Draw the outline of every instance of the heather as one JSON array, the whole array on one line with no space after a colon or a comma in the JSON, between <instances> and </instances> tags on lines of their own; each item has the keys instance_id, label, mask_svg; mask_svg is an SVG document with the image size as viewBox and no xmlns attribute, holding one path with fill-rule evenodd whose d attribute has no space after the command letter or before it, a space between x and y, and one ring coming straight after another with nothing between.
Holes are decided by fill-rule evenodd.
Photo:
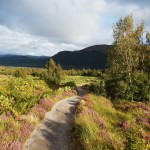
<instances>
[{"instance_id":1,"label":"heather","mask_svg":"<svg viewBox=\"0 0 150 150\"><path fill-rule=\"evenodd\" d=\"M74 95L71 88L67 86L61 87L55 90L51 87L43 80L38 77L34 77L29 75L23 76L17 75L1 75L0 78L0 133L0 149L3 150L18 150L22 149L22 145L29 136L30 134L34 129L37 124L42 120L45 115L46 112L50 111L52 107L57 101L70 96Z\"/></svg>"},{"instance_id":2,"label":"heather","mask_svg":"<svg viewBox=\"0 0 150 150\"><path fill-rule=\"evenodd\" d=\"M109 100L101 96L93 94L89 94L84 96L82 101L78 106L74 123L72 140L73 140L74 149L97 150L109 149L122 150L146 150L150 149L150 111L150 105L140 102L136 102L118 101L113 103Z\"/></svg>"},{"instance_id":3,"label":"heather","mask_svg":"<svg viewBox=\"0 0 150 150\"><path fill-rule=\"evenodd\" d=\"M0 67L0 133L1 137L0 144L1 149L21 149L23 143L28 137L35 127L43 118L46 112L50 111L52 107L58 100L80 93L79 89L88 90L80 95L87 93L82 99L77 108L72 131L72 144L75 150L146 150L150 150L150 65L150 34L145 29L144 23L142 22L136 25L131 15L120 19L113 27L113 35L114 41L108 52L107 68L104 70L95 70L87 69L77 70L73 69L69 70L63 70L60 65L55 63L52 59L47 63L45 69L29 68L12 68Z\"/></svg>"}]
</instances>

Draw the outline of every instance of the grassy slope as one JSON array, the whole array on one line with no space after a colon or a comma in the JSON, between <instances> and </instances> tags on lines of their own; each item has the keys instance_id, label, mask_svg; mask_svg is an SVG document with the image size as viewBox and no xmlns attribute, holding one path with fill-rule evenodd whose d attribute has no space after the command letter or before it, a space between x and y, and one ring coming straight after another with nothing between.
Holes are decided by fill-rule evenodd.
<instances>
[{"instance_id":1,"label":"grassy slope","mask_svg":"<svg viewBox=\"0 0 150 150\"><path fill-rule=\"evenodd\" d=\"M107 99L103 97L97 96L93 94L89 94L85 96L79 105L75 119L73 131L74 135L73 140L74 146L76 150L114 150L146 150L150 149L150 114L150 104L145 105L144 103L130 102L126 102L124 101L113 104Z\"/></svg>"}]
</instances>

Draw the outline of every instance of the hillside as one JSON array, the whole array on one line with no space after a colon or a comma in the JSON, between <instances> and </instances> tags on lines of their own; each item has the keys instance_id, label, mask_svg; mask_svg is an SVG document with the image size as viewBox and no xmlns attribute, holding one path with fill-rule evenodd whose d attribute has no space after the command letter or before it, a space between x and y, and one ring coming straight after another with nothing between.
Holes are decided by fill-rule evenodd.
<instances>
[{"instance_id":1,"label":"hillside","mask_svg":"<svg viewBox=\"0 0 150 150\"><path fill-rule=\"evenodd\" d=\"M56 63L57 63L61 64L63 68L68 69L72 68L79 69L85 68L98 69L102 69L106 68L107 54L107 53L111 46L109 45L97 45L93 46L83 49L79 51L66 51L60 52L52 57Z\"/></svg>"},{"instance_id":2,"label":"hillside","mask_svg":"<svg viewBox=\"0 0 150 150\"><path fill-rule=\"evenodd\" d=\"M98 69L104 69L106 66L107 54L108 50L110 47L110 45L95 45L81 50L75 51L64 51L60 52L53 56L51 58L53 58L55 62L61 64L62 67L66 69L76 68L79 69L85 68ZM0 58L0 66L11 66L30 67L44 67L46 63L49 59L50 57L44 56L32 56L14 55L1 55Z\"/></svg>"},{"instance_id":3,"label":"hillside","mask_svg":"<svg viewBox=\"0 0 150 150\"><path fill-rule=\"evenodd\" d=\"M26 55L28 56L20 55L1 55L0 58L0 66L7 66L22 67L36 67L40 68L44 67L46 63L49 59L49 57L43 56L30 56Z\"/></svg>"}]
</instances>

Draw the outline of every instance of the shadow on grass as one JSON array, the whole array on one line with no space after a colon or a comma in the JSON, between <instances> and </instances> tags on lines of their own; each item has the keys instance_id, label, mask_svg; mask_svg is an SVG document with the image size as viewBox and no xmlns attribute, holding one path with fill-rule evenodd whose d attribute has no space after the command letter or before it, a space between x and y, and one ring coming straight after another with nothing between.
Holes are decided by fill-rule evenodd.
<instances>
[{"instance_id":1,"label":"shadow on grass","mask_svg":"<svg viewBox=\"0 0 150 150\"><path fill-rule=\"evenodd\" d=\"M76 86L75 82L71 81L69 82L67 82L61 85L60 86L60 87L64 87L68 86L71 87L75 87Z\"/></svg>"},{"instance_id":2,"label":"shadow on grass","mask_svg":"<svg viewBox=\"0 0 150 150\"><path fill-rule=\"evenodd\" d=\"M49 87L51 89L55 91L56 90L60 88L69 87L76 87L76 84L72 81L61 84L56 84L52 82L46 82L45 80L45 82Z\"/></svg>"},{"instance_id":3,"label":"shadow on grass","mask_svg":"<svg viewBox=\"0 0 150 150\"><path fill-rule=\"evenodd\" d=\"M72 130L72 150L86 150L86 149L83 143L84 143L81 138L82 134L82 127L79 125L74 124Z\"/></svg>"}]
</instances>

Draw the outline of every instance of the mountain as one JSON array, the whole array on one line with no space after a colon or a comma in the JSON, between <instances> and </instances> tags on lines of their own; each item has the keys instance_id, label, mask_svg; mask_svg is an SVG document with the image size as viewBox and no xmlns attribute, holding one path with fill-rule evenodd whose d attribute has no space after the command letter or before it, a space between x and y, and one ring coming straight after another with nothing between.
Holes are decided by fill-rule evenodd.
<instances>
[{"instance_id":1,"label":"mountain","mask_svg":"<svg viewBox=\"0 0 150 150\"><path fill-rule=\"evenodd\" d=\"M27 56L23 55L0 55L0 66L6 66L21 67L35 67L40 68L44 67L46 63L49 59L49 57L45 56L35 56L25 55Z\"/></svg>"},{"instance_id":2,"label":"mountain","mask_svg":"<svg viewBox=\"0 0 150 150\"><path fill-rule=\"evenodd\" d=\"M89 69L87 68L96 69L102 69L106 68L107 58L108 51L111 47L111 45L96 45L85 48L79 51L63 51L58 53L52 57L56 63L62 64L61 65L62 67L66 69L75 68L80 69L84 68Z\"/></svg>"},{"instance_id":3,"label":"mountain","mask_svg":"<svg viewBox=\"0 0 150 150\"><path fill-rule=\"evenodd\" d=\"M107 55L108 51L111 47L110 45L94 45L96 46L91 46L81 50L75 51L64 51L60 52L53 56L51 58L53 58L55 62L61 64L61 66L65 69L73 69L71 68L80 69L85 68L98 69L102 69L106 68ZM46 62L50 59L50 57L44 56L35 56L13 55L0 55L0 66L5 66L24 67L40 67L40 68L45 66Z\"/></svg>"}]
</instances>

